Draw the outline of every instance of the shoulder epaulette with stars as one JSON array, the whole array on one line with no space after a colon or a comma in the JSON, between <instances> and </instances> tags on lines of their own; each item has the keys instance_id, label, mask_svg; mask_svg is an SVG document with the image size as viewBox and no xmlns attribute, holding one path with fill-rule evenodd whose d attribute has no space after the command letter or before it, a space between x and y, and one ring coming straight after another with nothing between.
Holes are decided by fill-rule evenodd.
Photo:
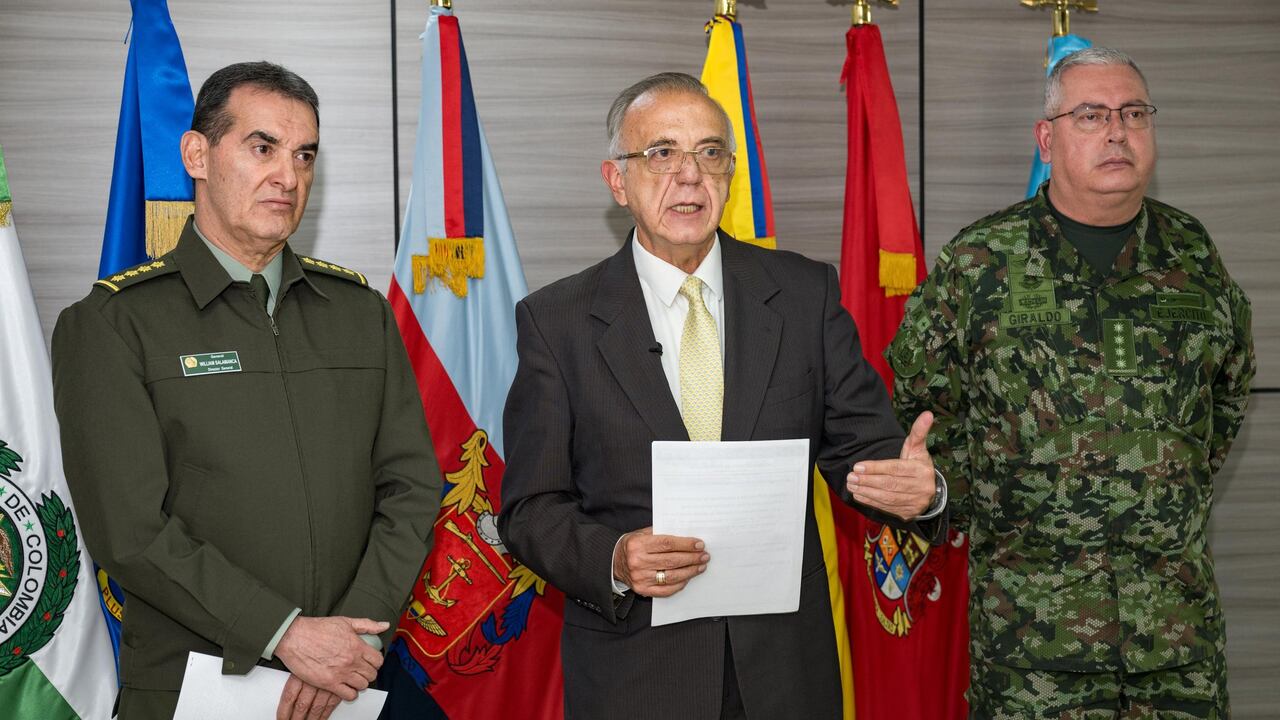
<instances>
[{"instance_id":1,"label":"shoulder epaulette with stars","mask_svg":"<svg viewBox=\"0 0 1280 720\"><path fill-rule=\"evenodd\" d=\"M147 279L157 277L177 271L176 265L162 257L161 259L151 260L107 276L95 282L94 284L105 288L114 293Z\"/></svg>"},{"instance_id":2,"label":"shoulder epaulette with stars","mask_svg":"<svg viewBox=\"0 0 1280 720\"><path fill-rule=\"evenodd\" d=\"M298 259L302 264L304 270L319 272L346 279L364 286L368 285L366 278L363 274L325 261L299 255Z\"/></svg>"}]
</instances>

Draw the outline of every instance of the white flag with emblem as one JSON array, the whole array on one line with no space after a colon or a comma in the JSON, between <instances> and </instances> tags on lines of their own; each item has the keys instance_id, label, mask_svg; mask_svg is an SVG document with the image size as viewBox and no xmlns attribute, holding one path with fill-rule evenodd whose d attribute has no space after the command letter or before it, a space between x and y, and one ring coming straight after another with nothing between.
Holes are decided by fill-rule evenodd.
<instances>
[{"instance_id":1,"label":"white flag with emblem","mask_svg":"<svg viewBox=\"0 0 1280 720\"><path fill-rule=\"evenodd\" d=\"M100 607L91 561L81 541L63 471L53 400L50 364L15 227L2 152L0 150L0 710L6 720L110 719L116 691L116 675L111 647Z\"/></svg>"}]
</instances>

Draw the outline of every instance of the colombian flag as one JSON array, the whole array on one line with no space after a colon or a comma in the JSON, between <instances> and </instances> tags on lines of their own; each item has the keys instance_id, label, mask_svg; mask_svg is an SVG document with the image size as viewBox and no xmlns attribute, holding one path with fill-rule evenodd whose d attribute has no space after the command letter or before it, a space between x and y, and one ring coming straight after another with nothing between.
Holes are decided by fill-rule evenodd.
<instances>
[{"instance_id":1,"label":"colombian flag","mask_svg":"<svg viewBox=\"0 0 1280 720\"><path fill-rule=\"evenodd\" d=\"M732 17L717 14L705 27L709 37L708 51L701 79L712 97L720 103L730 117L737 143L735 155L735 171L721 227L734 238L772 249L776 248L772 200L760 134L756 120L742 28ZM845 592L839 571L838 549L831 492L822 476L814 470L814 509L827 569L834 632L841 670L844 718L853 718L852 660L845 616Z\"/></svg>"},{"instance_id":2,"label":"colombian flag","mask_svg":"<svg viewBox=\"0 0 1280 720\"><path fill-rule=\"evenodd\" d=\"M736 239L772 249L776 247L772 201L764 154L756 117L741 25L728 16L718 15L706 24L709 43L701 81L729 115L737 145L735 156L735 173L730 186L730 195L720 227Z\"/></svg>"},{"instance_id":3,"label":"colombian flag","mask_svg":"<svg viewBox=\"0 0 1280 720\"><path fill-rule=\"evenodd\" d=\"M494 519L500 507L503 464L502 407L516 368L514 305L528 292L498 179L478 117L459 25L451 9L432 6L423 36L422 95L410 195L388 296L414 369L432 440L446 480L431 553L409 598L383 672L383 685L392 691L382 717L424 718L446 716L466 720L518 717L538 720L562 717L563 707L559 644L563 596L513 559L499 540Z\"/></svg>"}]
</instances>

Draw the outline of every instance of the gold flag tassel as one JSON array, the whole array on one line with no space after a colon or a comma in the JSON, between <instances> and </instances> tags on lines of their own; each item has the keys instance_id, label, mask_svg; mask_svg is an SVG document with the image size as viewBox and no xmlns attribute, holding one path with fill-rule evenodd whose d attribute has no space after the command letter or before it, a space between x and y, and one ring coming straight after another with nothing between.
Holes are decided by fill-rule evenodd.
<instances>
[{"instance_id":1,"label":"gold flag tassel","mask_svg":"<svg viewBox=\"0 0 1280 720\"><path fill-rule=\"evenodd\" d=\"M9 224L9 218L11 210L11 201L0 201L0 227L7 227Z\"/></svg>"},{"instance_id":2,"label":"gold flag tassel","mask_svg":"<svg viewBox=\"0 0 1280 720\"><path fill-rule=\"evenodd\" d=\"M461 299L468 295L468 278L484 278L485 257L482 237L462 237L458 238L428 238L428 256L414 255L412 259L414 282L414 292L418 294L425 292L429 279L434 279L442 283Z\"/></svg>"},{"instance_id":3,"label":"gold flag tassel","mask_svg":"<svg viewBox=\"0 0 1280 720\"><path fill-rule=\"evenodd\" d=\"M884 288L885 296L890 297L910 294L916 286L916 256L911 253L901 253L879 250L879 285Z\"/></svg>"},{"instance_id":4,"label":"gold flag tassel","mask_svg":"<svg viewBox=\"0 0 1280 720\"><path fill-rule=\"evenodd\" d=\"M194 212L194 204L190 201L155 201L147 200L146 204L145 233L146 251L149 257L156 259L174 249L188 217Z\"/></svg>"}]
</instances>

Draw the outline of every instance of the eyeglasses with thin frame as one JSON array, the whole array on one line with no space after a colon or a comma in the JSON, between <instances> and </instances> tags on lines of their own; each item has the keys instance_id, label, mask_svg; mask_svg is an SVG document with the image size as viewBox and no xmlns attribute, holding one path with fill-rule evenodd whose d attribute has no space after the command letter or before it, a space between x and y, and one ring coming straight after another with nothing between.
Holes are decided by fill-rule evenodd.
<instances>
[{"instance_id":1,"label":"eyeglasses with thin frame","mask_svg":"<svg viewBox=\"0 0 1280 720\"><path fill-rule=\"evenodd\" d=\"M641 151L616 156L614 160L624 160L644 157L647 171L657 174L678 174L683 167L685 156L692 156L696 165L701 172L713 175L725 174L729 171L734 155L726 148L716 145L709 145L693 150L684 150L671 146L657 146Z\"/></svg>"},{"instance_id":2,"label":"eyeglasses with thin frame","mask_svg":"<svg viewBox=\"0 0 1280 720\"><path fill-rule=\"evenodd\" d=\"M1087 133L1093 133L1109 125L1112 112L1118 112L1122 125L1128 130L1139 130L1151 128L1158 108L1148 104L1130 104L1117 108L1085 104L1072 110L1046 119L1051 122L1064 117L1070 116L1076 128Z\"/></svg>"}]
</instances>

